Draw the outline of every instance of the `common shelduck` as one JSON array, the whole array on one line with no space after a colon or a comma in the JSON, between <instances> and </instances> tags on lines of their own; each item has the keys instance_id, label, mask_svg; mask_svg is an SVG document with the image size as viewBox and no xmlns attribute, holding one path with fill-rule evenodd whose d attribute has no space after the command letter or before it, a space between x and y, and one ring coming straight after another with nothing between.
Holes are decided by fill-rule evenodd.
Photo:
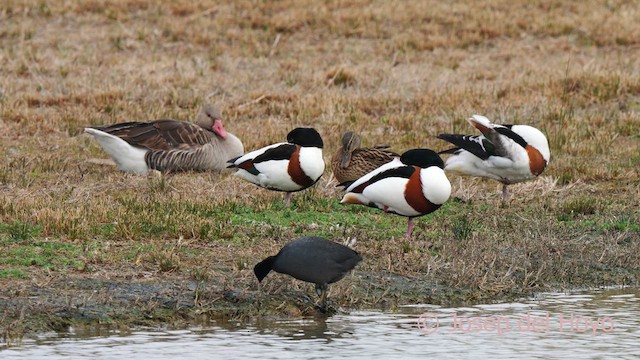
<instances>
[{"instance_id":1,"label":"common shelduck","mask_svg":"<svg viewBox=\"0 0 640 360\"><path fill-rule=\"evenodd\" d=\"M274 256L270 256L254 266L254 273L260 283L271 270L289 275L299 280L316 284L316 293L321 297L321 309L326 309L327 285L340 280L363 259L357 252L346 246L320 237L302 237L287 244Z\"/></svg>"},{"instance_id":2,"label":"common shelduck","mask_svg":"<svg viewBox=\"0 0 640 360\"><path fill-rule=\"evenodd\" d=\"M400 155L388 149L390 147L385 145L363 148L361 146L361 139L357 134L351 131L348 131L343 134L341 141L341 146L334 155L332 161L332 167L334 176L339 184L343 184L354 181L368 173L389 162Z\"/></svg>"},{"instance_id":3,"label":"common shelduck","mask_svg":"<svg viewBox=\"0 0 640 360\"><path fill-rule=\"evenodd\" d=\"M475 115L468 119L472 126L480 131L483 135L475 135L441 134L437 137L456 145L455 148L439 152L454 154L446 160L445 170L465 175L490 178L503 183L502 196L502 204L506 204L509 196L507 186L511 184L531 180L542 173L550 160L550 152L547 139L541 131L531 126L525 125L504 125L492 124L485 116Z\"/></svg>"},{"instance_id":4,"label":"common shelduck","mask_svg":"<svg viewBox=\"0 0 640 360\"><path fill-rule=\"evenodd\" d=\"M234 135L225 131L222 124L220 110L213 105L207 103L201 110L193 123L166 119L144 122L128 122L105 126L86 127L84 131L94 136L101 146L113 159L119 169L130 173L143 174L152 169L164 172L195 170L199 171L212 170L221 170L226 168L226 161L230 158L242 155L244 151L242 142Z\"/></svg>"},{"instance_id":5,"label":"common shelduck","mask_svg":"<svg viewBox=\"0 0 640 360\"><path fill-rule=\"evenodd\" d=\"M296 128L287 134L287 142L273 144L229 160L229 168L238 168L235 175L266 189L286 192L286 207L290 205L291 193L303 190L315 184L324 172L325 166L322 152L323 146L323 141L319 133L313 128Z\"/></svg>"},{"instance_id":6,"label":"common shelduck","mask_svg":"<svg viewBox=\"0 0 640 360\"><path fill-rule=\"evenodd\" d=\"M360 178L347 187L347 192L341 200L341 204L359 204L377 208L392 213L408 217L407 239L411 240L413 224L413 218L428 214L436 210L449 198L451 191L451 185L443 170L444 164L438 154L429 149L413 149L407 151L397 158Z\"/></svg>"}]
</instances>

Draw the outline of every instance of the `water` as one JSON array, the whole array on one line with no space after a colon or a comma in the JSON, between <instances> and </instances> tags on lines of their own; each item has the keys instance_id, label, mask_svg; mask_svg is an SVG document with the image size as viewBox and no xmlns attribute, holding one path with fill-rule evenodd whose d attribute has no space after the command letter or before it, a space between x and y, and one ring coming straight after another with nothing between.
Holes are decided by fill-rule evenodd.
<instances>
[{"instance_id":1,"label":"water","mask_svg":"<svg viewBox=\"0 0 640 360\"><path fill-rule=\"evenodd\" d=\"M398 312L360 311L331 317L276 321L258 321L249 325L230 322L220 323L216 326L183 330L141 330L97 335L95 331L43 335L38 339L25 341L22 345L0 350L0 359L98 359L149 358L155 359L198 358L331 358L335 357L400 359L413 358L456 359L460 358L483 359L535 358L640 359L640 290L627 288L567 293L544 293L523 302L452 308L424 305L405 306Z\"/></svg>"}]
</instances>

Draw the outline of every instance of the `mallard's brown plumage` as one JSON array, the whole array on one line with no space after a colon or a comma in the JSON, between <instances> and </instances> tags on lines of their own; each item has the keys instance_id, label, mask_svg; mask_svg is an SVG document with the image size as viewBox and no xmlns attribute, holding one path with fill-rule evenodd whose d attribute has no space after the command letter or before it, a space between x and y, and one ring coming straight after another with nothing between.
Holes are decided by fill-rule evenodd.
<instances>
[{"instance_id":1,"label":"mallard's brown plumage","mask_svg":"<svg viewBox=\"0 0 640 360\"><path fill-rule=\"evenodd\" d=\"M367 148L361 148L361 141L359 136L352 131L348 131L343 134L341 142L342 146L333 156L332 163L333 173L339 184L343 184L355 181L364 175L393 160L394 157L399 157L400 155L388 149L389 146L384 145Z\"/></svg>"}]
</instances>

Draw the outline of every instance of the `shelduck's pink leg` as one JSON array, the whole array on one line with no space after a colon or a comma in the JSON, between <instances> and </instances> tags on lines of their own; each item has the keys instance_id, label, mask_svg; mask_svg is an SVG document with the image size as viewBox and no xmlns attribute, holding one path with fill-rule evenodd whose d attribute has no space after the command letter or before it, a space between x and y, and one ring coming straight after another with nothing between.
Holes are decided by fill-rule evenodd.
<instances>
[{"instance_id":1,"label":"shelduck's pink leg","mask_svg":"<svg viewBox=\"0 0 640 360\"><path fill-rule=\"evenodd\" d=\"M412 235L413 223L413 219L414 218L410 217L408 219L408 224L407 237L408 241L411 241L412 239Z\"/></svg>"}]
</instances>

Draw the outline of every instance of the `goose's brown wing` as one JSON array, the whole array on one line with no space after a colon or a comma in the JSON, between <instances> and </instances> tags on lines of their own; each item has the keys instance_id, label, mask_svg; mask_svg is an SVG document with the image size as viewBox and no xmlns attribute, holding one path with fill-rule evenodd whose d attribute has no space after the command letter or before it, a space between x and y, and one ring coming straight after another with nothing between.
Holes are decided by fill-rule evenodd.
<instances>
[{"instance_id":1,"label":"goose's brown wing","mask_svg":"<svg viewBox=\"0 0 640 360\"><path fill-rule=\"evenodd\" d=\"M188 149L194 146L199 146L204 145L210 142L213 133L208 131L197 125L192 123L173 120L157 120L150 122L131 122L121 123L103 127L94 127L97 129L111 134L121 138L131 145L143 147L153 150Z\"/></svg>"}]
</instances>

